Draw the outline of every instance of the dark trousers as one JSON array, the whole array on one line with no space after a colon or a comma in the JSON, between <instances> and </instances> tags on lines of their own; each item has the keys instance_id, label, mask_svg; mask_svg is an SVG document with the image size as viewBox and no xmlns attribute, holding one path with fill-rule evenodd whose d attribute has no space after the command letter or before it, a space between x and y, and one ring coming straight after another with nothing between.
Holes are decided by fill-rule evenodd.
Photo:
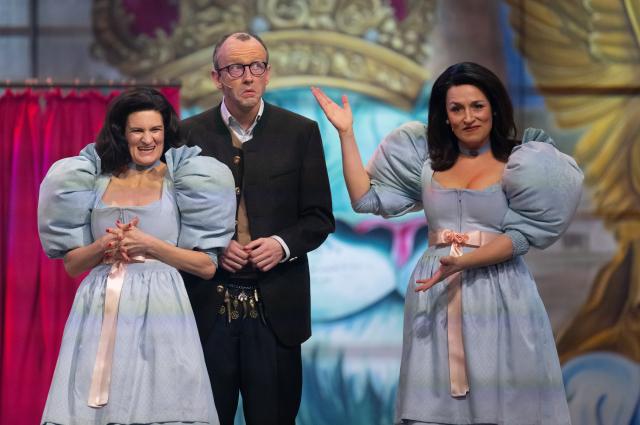
<instances>
[{"instance_id":1,"label":"dark trousers","mask_svg":"<svg viewBox=\"0 0 640 425\"><path fill-rule=\"evenodd\" d=\"M229 323L226 315L220 315L208 336L204 338L203 347L216 407L221 425L233 425L238 403L238 394L242 393L244 416L247 425L295 425L295 419L300 405L302 385L301 346L286 347L279 343L270 328L259 319L246 318L233 320Z\"/></svg>"}]
</instances>

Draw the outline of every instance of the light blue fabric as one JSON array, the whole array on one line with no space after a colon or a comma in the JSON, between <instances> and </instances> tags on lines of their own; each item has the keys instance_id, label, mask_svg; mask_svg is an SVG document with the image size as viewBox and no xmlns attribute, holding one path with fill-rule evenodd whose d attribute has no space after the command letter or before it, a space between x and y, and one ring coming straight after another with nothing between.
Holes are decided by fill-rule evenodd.
<instances>
[{"instance_id":1,"label":"light blue fabric","mask_svg":"<svg viewBox=\"0 0 640 425\"><path fill-rule=\"evenodd\" d=\"M528 243L538 248L545 248L552 244L566 229L569 223L568 219L574 215L580 200L583 173L571 157L557 150L552 139L539 129L526 129L523 139L523 144L516 146L513 150L506 165L502 180L503 189L509 202L509 206L501 227L511 235L515 232L520 232ZM519 246L514 254L519 255L527 251Z\"/></svg>"},{"instance_id":2,"label":"light blue fabric","mask_svg":"<svg viewBox=\"0 0 640 425\"><path fill-rule=\"evenodd\" d=\"M171 149L165 155L169 175L174 185L176 201L178 206L181 220L180 230L177 245L187 249L195 249L209 253L213 261L217 264L217 256L226 246L235 228L236 195L233 175L227 166L211 157L198 155L202 149L198 147L188 147L184 146L177 149Z\"/></svg>"},{"instance_id":3,"label":"light blue fabric","mask_svg":"<svg viewBox=\"0 0 640 425\"><path fill-rule=\"evenodd\" d=\"M97 265L79 286L65 329L62 344L42 421L72 425L119 423L123 424L178 423L219 424L194 317L181 276L175 268L156 260L148 260L144 263L128 264L120 299L109 399L107 406L98 409L87 407L89 387L94 366L103 313L105 288L110 265ZM141 230L167 242L201 250L211 255L228 243L234 231L235 203L234 187L230 170L211 157L196 157L200 148L182 148L168 151L166 155L168 170L164 180L161 199L148 205L135 207L109 207L100 201L111 176L102 174L94 178L92 205L80 204L90 212L90 243L119 219L125 223L138 216ZM88 200L89 183L84 174L89 168L83 159L64 160L65 179L45 180L42 187L65 196L62 200L55 196L41 196L40 207L58 214L55 220L42 219L41 236L45 250L54 245L57 252L62 253L88 242L76 236L70 237L62 230L51 231L44 223L55 223L59 228L65 208L73 207L74 190L61 191L57 185L64 184L80 188L78 199ZM197 219L210 223L211 229L198 230ZM76 178L82 178L82 185L72 185ZM77 228L79 221L68 224ZM100 165L94 161L95 171Z\"/></svg>"},{"instance_id":4,"label":"light blue fabric","mask_svg":"<svg viewBox=\"0 0 640 425\"><path fill-rule=\"evenodd\" d=\"M90 244L92 240L90 224L90 213L95 201L95 183L101 168L100 159L95 150L94 144L89 144L81 151L79 156L61 159L52 165L40 187L38 209L38 226L41 243L47 256L51 258L62 258L71 249Z\"/></svg>"},{"instance_id":5,"label":"light blue fabric","mask_svg":"<svg viewBox=\"0 0 640 425\"><path fill-rule=\"evenodd\" d=\"M428 248L417 263L406 290L402 356L396 408L395 423L470 424L567 425L570 421L559 362L550 323L534 282L521 256L516 255L510 260L491 266L467 270L462 274L463 332L470 392L465 398L453 398L450 393L447 341L447 294L445 282L441 282L425 292L415 293L415 280L431 277L439 267L439 260L450 253L449 246ZM526 235L525 244L545 247L565 230L575 209L581 187L581 173L570 158L556 152L551 144L534 143L515 149L507 164L503 181L484 190L446 189L433 180L429 162L421 153L427 153L425 128L410 122L387 137L368 168L373 184L365 199L354 203L360 210L388 215L405 212L424 204L429 230L450 229L460 232L476 230L499 233L509 230L517 242ZM568 206L558 207L551 205L557 201L556 189L545 188L540 172L564 189ZM566 175L570 177L569 183L556 181ZM549 200L544 194L551 190ZM518 216L520 221L509 219Z\"/></svg>"},{"instance_id":6,"label":"light blue fabric","mask_svg":"<svg viewBox=\"0 0 640 425\"><path fill-rule=\"evenodd\" d=\"M422 182L421 177L424 170L430 170L427 159L426 124L414 121L403 125L389 134L380 144L366 167L367 171L371 178L371 189L360 199L351 205L356 212L370 212L387 217L399 216L422 208L421 193Z\"/></svg>"}]
</instances>

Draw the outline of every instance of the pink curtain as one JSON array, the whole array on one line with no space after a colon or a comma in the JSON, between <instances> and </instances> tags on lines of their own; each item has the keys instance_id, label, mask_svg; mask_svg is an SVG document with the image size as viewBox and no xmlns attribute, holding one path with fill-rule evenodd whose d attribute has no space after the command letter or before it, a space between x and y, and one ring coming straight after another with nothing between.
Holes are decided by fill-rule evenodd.
<instances>
[{"instance_id":1,"label":"pink curtain","mask_svg":"<svg viewBox=\"0 0 640 425\"><path fill-rule=\"evenodd\" d=\"M71 279L65 273L61 261L48 259L42 251L37 232L37 204L39 185L51 164L61 158L76 155L88 143L93 141L103 122L108 102L120 92L113 91L107 95L95 90L65 94L55 89L48 92L36 92L28 90L18 94L8 90L0 97L0 332L0 424L31 425L39 423L55 365L65 323L80 279ZM177 109L179 98L179 88L169 88L161 90Z\"/></svg>"}]
</instances>

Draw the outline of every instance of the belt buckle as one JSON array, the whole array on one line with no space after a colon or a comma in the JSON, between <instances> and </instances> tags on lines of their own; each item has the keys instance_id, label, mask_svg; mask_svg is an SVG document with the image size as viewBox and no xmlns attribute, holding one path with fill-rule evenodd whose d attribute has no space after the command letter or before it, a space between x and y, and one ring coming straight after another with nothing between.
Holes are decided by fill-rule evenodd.
<instances>
[{"instance_id":1,"label":"belt buckle","mask_svg":"<svg viewBox=\"0 0 640 425\"><path fill-rule=\"evenodd\" d=\"M250 286L229 282L225 284L218 284L215 289L219 294L223 294L224 300L218 311L218 315L227 315L227 323L240 318L244 319L248 316L253 319L260 317L265 325L266 324L263 315L257 286Z\"/></svg>"}]
</instances>

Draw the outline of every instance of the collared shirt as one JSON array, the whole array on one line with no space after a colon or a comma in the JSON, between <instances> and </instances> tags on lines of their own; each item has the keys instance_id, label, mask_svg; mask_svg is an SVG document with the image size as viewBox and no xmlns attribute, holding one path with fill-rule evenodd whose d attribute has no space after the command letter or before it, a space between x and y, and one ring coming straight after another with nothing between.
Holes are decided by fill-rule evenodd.
<instances>
[{"instance_id":1,"label":"collared shirt","mask_svg":"<svg viewBox=\"0 0 640 425\"><path fill-rule=\"evenodd\" d=\"M264 102L262 98L260 101L260 107L255 119L249 128L245 130L239 123L238 120L233 117L226 106L223 98L221 106L221 114L223 121L227 126L236 136L240 142L245 143L253 138L253 131L264 111ZM280 236L272 235L271 238L275 239L282 247L285 253L284 257L280 262L284 262L288 260L290 256L290 251L286 243Z\"/></svg>"},{"instance_id":2,"label":"collared shirt","mask_svg":"<svg viewBox=\"0 0 640 425\"><path fill-rule=\"evenodd\" d=\"M260 98L260 107L257 114L255 119L246 131L239 123L231 114L226 106L223 98L221 106L221 115L224 123L226 124L230 131L233 131L234 133L241 142L244 143L252 139L253 135L253 131L255 127L260 119L263 113L264 107L264 101Z\"/></svg>"}]
</instances>

